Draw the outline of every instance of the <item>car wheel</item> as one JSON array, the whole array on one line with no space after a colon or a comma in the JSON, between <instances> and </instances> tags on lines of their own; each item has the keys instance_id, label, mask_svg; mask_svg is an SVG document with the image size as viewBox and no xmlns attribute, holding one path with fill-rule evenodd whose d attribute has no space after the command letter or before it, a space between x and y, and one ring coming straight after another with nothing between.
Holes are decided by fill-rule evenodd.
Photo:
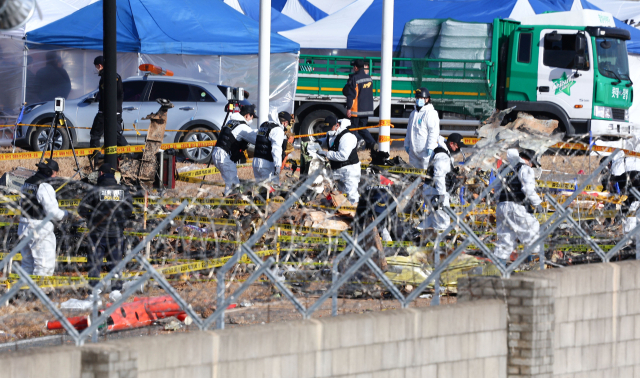
<instances>
[{"instance_id":1,"label":"car wheel","mask_svg":"<svg viewBox=\"0 0 640 378\"><path fill-rule=\"evenodd\" d=\"M329 116L333 116L339 118L336 114L328 110L316 110L307 115L304 119L300 127L300 131L301 135L320 133L325 131L326 124L324 123L324 119ZM302 141L315 141L316 137L304 137Z\"/></svg>"},{"instance_id":2,"label":"car wheel","mask_svg":"<svg viewBox=\"0 0 640 378\"><path fill-rule=\"evenodd\" d=\"M32 132L30 144L33 151L42 151L45 149L50 130L49 127L36 127L34 132ZM57 128L54 132L53 141L52 139L54 150L65 150L70 148L69 139L65 129Z\"/></svg>"},{"instance_id":3,"label":"car wheel","mask_svg":"<svg viewBox=\"0 0 640 378\"><path fill-rule=\"evenodd\" d=\"M197 163L207 163L211 158L214 146L207 146L203 147L186 148L182 150L183 155L184 157ZM184 138L181 142L197 142L217 140L216 136L212 132L198 131L190 131Z\"/></svg>"}]
</instances>

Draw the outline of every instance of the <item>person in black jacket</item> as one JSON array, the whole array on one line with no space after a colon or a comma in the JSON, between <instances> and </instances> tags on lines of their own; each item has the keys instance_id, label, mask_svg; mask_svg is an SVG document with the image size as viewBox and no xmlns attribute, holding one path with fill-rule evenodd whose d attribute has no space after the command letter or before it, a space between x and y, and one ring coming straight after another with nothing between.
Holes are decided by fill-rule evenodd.
<instances>
[{"instance_id":1,"label":"person in black jacket","mask_svg":"<svg viewBox=\"0 0 640 378\"><path fill-rule=\"evenodd\" d=\"M36 82L38 83L40 92L38 97L40 101L51 101L58 97L62 97L67 98L71 90L71 81L67 72L63 67L63 63L61 58L56 51L50 51L46 53L46 66L38 71L36 74Z\"/></svg>"},{"instance_id":2,"label":"person in black jacket","mask_svg":"<svg viewBox=\"0 0 640 378\"><path fill-rule=\"evenodd\" d=\"M103 260L106 256L108 270L113 269L123 257L124 245L124 239L123 234L126 222L131 216L133 208L133 199L128 189L124 186L118 184L114 176L115 170L110 164L106 163L101 166L97 185L83 197L78 208L78 214L86 220L89 231L89 237L93 252L89 257L90 265L89 278L99 278ZM120 290L123 286L119 280L112 286L112 290ZM91 280L90 285L95 286L99 281Z\"/></svg>"},{"instance_id":3,"label":"person in black jacket","mask_svg":"<svg viewBox=\"0 0 640 378\"><path fill-rule=\"evenodd\" d=\"M347 99L346 107L347 109L347 117L350 118L351 126L349 129L362 127L366 127L368 122L368 117L373 116L373 85L371 76L366 73L364 60L358 59L352 62L354 69L354 73L350 75L348 80L342 91ZM365 145L367 149L372 150L376 144L375 140L367 129L364 130L352 131L356 136L358 140L358 147Z\"/></svg>"},{"instance_id":4,"label":"person in black jacket","mask_svg":"<svg viewBox=\"0 0 640 378\"><path fill-rule=\"evenodd\" d=\"M103 56L99 56L94 59L94 64L100 77L98 92L96 99L99 103L98 112L95 117L93 123L90 133L90 148L100 147L100 140L104 133L104 88L104 80L103 76L104 72L104 60ZM117 146L127 146L128 143L123 135L122 116L122 107L124 94L121 75L116 74L117 86L117 120L119 127L117 138Z\"/></svg>"}]
</instances>

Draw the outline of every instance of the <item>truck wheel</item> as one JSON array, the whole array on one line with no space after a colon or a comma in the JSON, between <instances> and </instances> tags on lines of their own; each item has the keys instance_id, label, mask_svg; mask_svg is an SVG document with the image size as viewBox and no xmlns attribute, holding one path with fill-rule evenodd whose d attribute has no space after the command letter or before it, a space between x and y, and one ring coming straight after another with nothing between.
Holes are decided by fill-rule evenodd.
<instances>
[{"instance_id":1,"label":"truck wheel","mask_svg":"<svg viewBox=\"0 0 640 378\"><path fill-rule=\"evenodd\" d=\"M211 158L214 146L207 146L201 147L187 148L182 150L183 156L197 163L207 163ZM181 142L197 142L217 140L216 136L212 132L198 131L190 131L184 138ZM201 130L203 127L196 127Z\"/></svg>"},{"instance_id":2,"label":"truck wheel","mask_svg":"<svg viewBox=\"0 0 640 378\"><path fill-rule=\"evenodd\" d=\"M30 144L33 151L39 152L44 150L46 146L48 135L49 137L49 127L36 127L31 136ZM70 148L69 139L65 129L57 128L54 133L53 141L54 150L65 150Z\"/></svg>"},{"instance_id":3,"label":"truck wheel","mask_svg":"<svg viewBox=\"0 0 640 378\"><path fill-rule=\"evenodd\" d=\"M303 135L325 132L324 127L327 125L324 123L324 119L329 116L334 116L337 118L336 114L328 110L316 110L307 115L304 119L301 125L300 130L300 134ZM302 141L314 141L317 137L304 137Z\"/></svg>"}]
</instances>

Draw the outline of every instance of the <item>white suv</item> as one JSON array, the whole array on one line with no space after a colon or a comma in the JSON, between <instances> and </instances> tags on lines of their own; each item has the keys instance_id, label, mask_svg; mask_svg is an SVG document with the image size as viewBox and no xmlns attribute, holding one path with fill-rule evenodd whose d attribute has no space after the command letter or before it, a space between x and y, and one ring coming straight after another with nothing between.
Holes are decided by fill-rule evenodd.
<instances>
[{"instance_id":1,"label":"white suv","mask_svg":"<svg viewBox=\"0 0 640 378\"><path fill-rule=\"evenodd\" d=\"M152 113L158 112L159 107L156 98L170 99L174 106L168 113L168 122L164 139L165 143L202 141L215 140L217 134L202 130L219 130L226 115L224 108L227 103L225 92L227 87L189 78L149 75L133 77L123 80L124 95L123 108L124 135L130 145L143 144L150 121L141 119ZM71 129L73 144L77 147L88 147L90 128L98 111L98 103L94 101L97 90L79 98L66 101L64 114ZM16 146L40 152L44 147L49 131L46 127L23 126L18 128L15 142ZM54 108L53 101L27 105L21 123L33 125L50 125L54 116ZM181 150L184 156L196 162L206 162L210 159L213 147L202 147ZM56 149L70 149L67 133L60 129L54 134L54 144ZM241 104L250 104L247 100L249 94L245 92L245 99Z\"/></svg>"}]
</instances>

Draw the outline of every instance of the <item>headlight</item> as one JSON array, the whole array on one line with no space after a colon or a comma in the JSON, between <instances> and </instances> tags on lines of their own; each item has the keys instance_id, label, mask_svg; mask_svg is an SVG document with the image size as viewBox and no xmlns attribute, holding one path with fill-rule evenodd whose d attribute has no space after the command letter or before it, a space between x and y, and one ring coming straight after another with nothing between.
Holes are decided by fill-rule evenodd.
<instances>
[{"instance_id":1,"label":"headlight","mask_svg":"<svg viewBox=\"0 0 640 378\"><path fill-rule=\"evenodd\" d=\"M612 109L609 107L594 106L594 116L599 118L612 119Z\"/></svg>"},{"instance_id":2,"label":"headlight","mask_svg":"<svg viewBox=\"0 0 640 378\"><path fill-rule=\"evenodd\" d=\"M629 121L629 109L625 109L625 113L624 117L625 121Z\"/></svg>"},{"instance_id":3,"label":"headlight","mask_svg":"<svg viewBox=\"0 0 640 378\"><path fill-rule=\"evenodd\" d=\"M38 107L43 106L41 105L45 104L43 101L42 103L38 103L26 106L24 110L24 114L27 114Z\"/></svg>"}]
</instances>

